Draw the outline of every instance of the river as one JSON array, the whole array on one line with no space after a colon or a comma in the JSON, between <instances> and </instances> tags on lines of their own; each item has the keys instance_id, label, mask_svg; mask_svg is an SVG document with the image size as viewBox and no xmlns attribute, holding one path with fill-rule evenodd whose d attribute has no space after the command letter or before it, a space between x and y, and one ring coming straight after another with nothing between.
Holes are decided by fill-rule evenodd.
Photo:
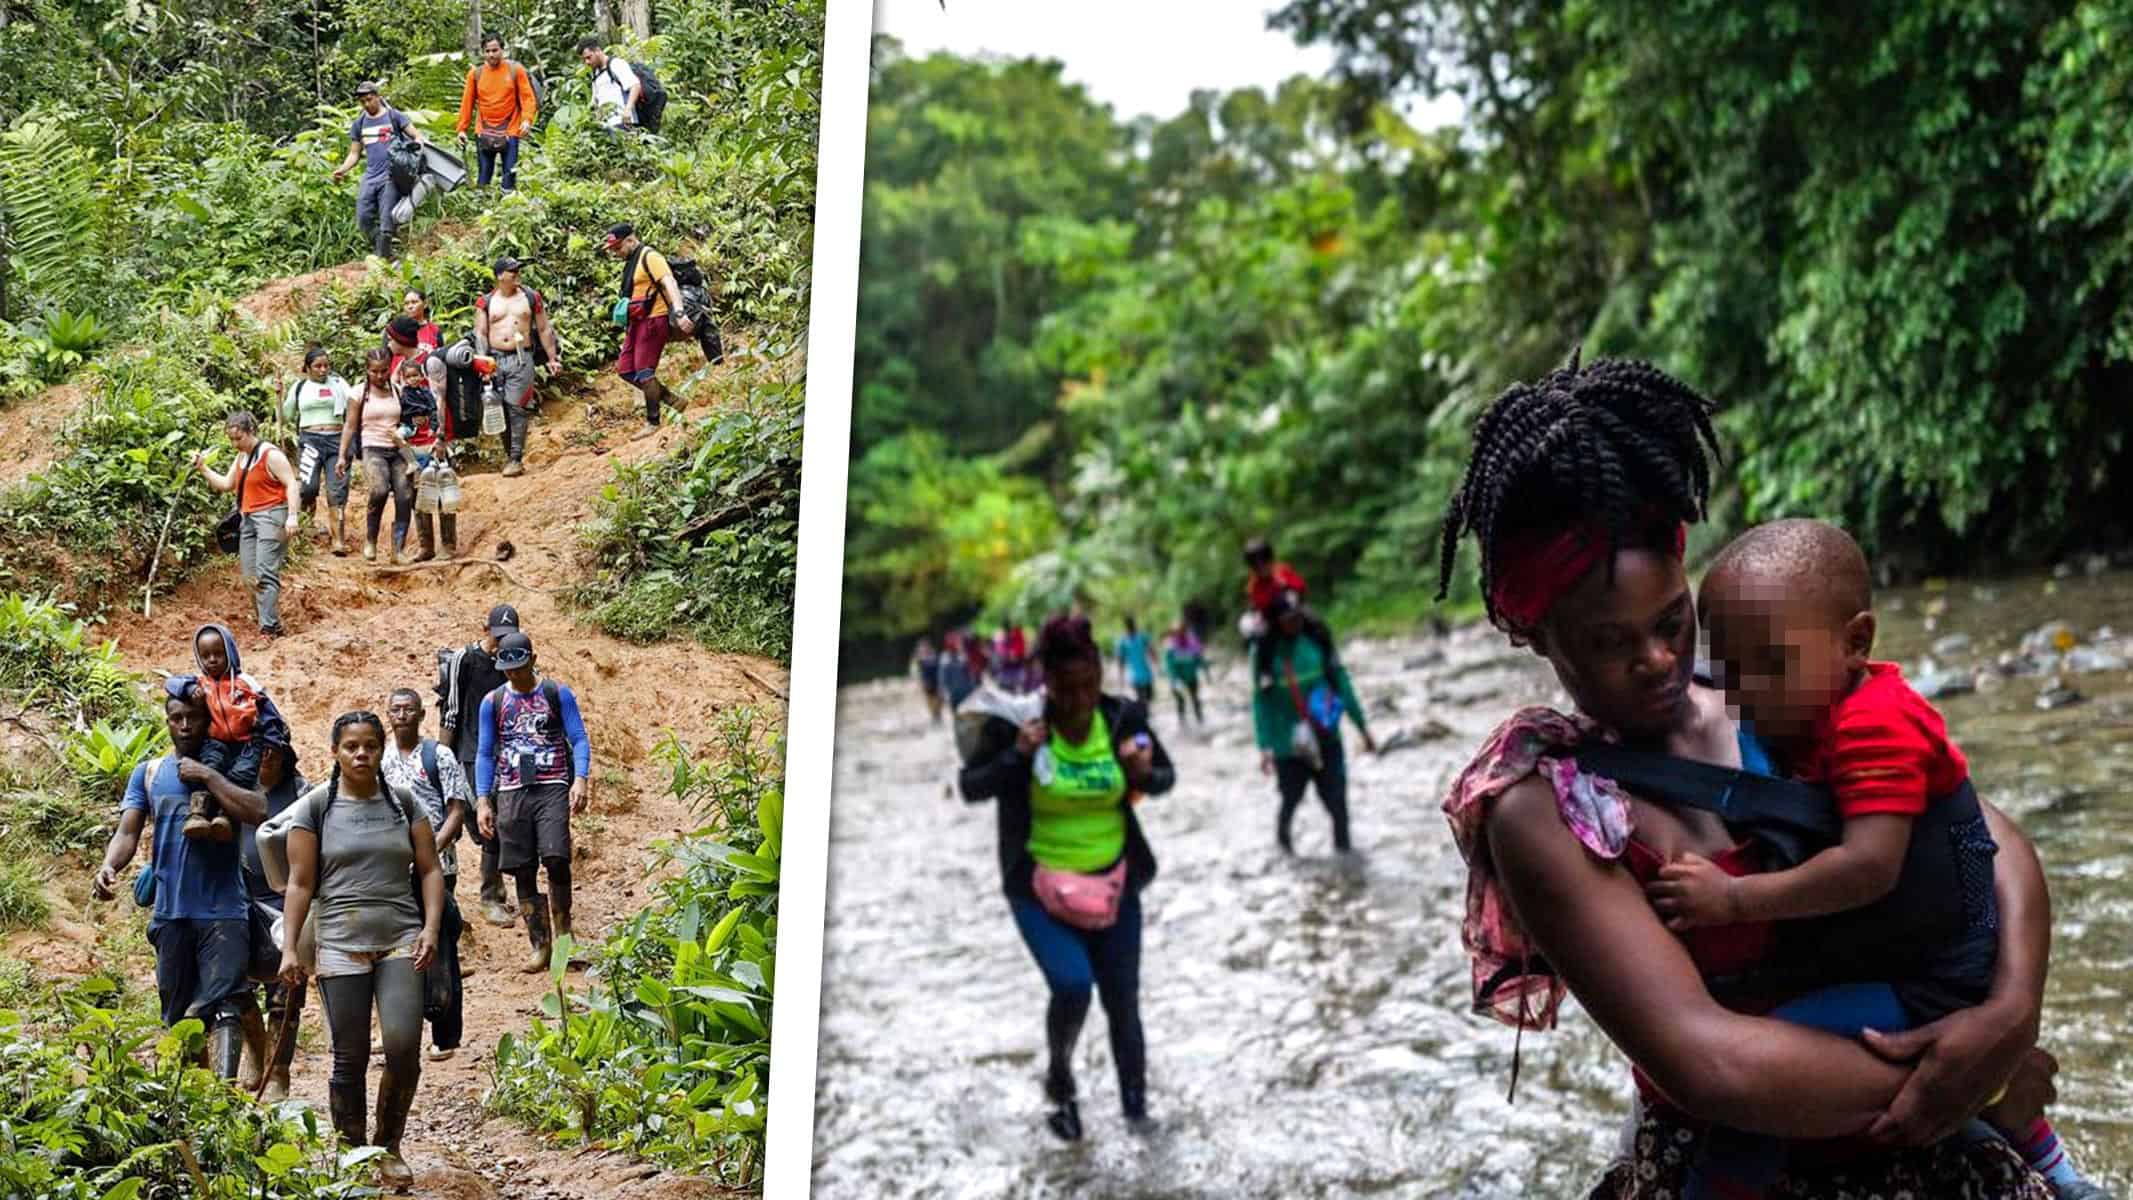
<instances>
[{"instance_id":1,"label":"river","mask_svg":"<svg viewBox=\"0 0 2133 1200\"><path fill-rule=\"evenodd\" d=\"M931 727L911 683L857 685L841 693L824 961L814 1189L817 1197L1166 1196L1576 1196L1603 1169L1630 1096L1625 1061L1571 1001L1558 1032L1524 1037L1517 1102L1506 1104L1513 1032L1470 1013L1467 962L1457 942L1464 874L1438 806L1450 780L1494 722L1522 703L1565 703L1542 664L1479 628L1440 638L1347 641L1343 649L1376 732L1411 743L1375 759L1350 746L1356 858L1334 858L1325 813L1309 798L1298 816L1296 859L1273 847L1274 786L1256 772L1242 669L1233 659L1207 689L1208 729L1181 733L1167 696L1158 696L1157 727L1178 766L1178 788L1139 810L1162 872L1146 893L1142 1005L1150 1051L1151 1134L1125 1134L1100 1013L1092 1012L1076 1058L1086 1139L1067 1146L1042 1128L1043 986L999 895L993 813L949 795L954 753L945 727ZM2014 816L2038 845L2050 879L2056 926L2042 1042L2062 1063L2054 1121L2091 1176L2133 1196L2133 995L2133 673L2097 654L2133 659L2133 571L1914 587L1884 594L1878 652L1929 678L1984 678L1983 686L1939 699L1983 793ZM1991 666L2051 618L2071 626L2079 670L2060 677L2081 699L2040 709L2051 673L2006 675Z\"/></svg>"}]
</instances>

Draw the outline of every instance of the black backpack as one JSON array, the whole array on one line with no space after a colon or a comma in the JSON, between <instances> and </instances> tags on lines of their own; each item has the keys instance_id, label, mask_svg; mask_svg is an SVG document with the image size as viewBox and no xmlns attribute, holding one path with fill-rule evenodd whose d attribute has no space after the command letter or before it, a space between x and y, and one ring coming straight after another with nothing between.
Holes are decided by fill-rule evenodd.
<instances>
[{"instance_id":1,"label":"black backpack","mask_svg":"<svg viewBox=\"0 0 2133 1200\"><path fill-rule=\"evenodd\" d=\"M636 124L650 133L658 133L663 123L664 112L668 102L668 93L648 63L636 62L630 64L642 88L633 117ZM606 71L621 89L619 78L614 75L611 62Z\"/></svg>"},{"instance_id":2,"label":"black backpack","mask_svg":"<svg viewBox=\"0 0 2133 1200\"><path fill-rule=\"evenodd\" d=\"M387 165L389 174L396 188L404 195L414 188L426 166L424 145L405 133L394 136L388 148Z\"/></svg>"},{"instance_id":3,"label":"black backpack","mask_svg":"<svg viewBox=\"0 0 2133 1200\"><path fill-rule=\"evenodd\" d=\"M668 264L683 298L683 312L695 321L694 336L710 365L716 365L722 361L723 353L721 338L712 307L707 281L699 265L692 259L671 259Z\"/></svg>"}]
</instances>

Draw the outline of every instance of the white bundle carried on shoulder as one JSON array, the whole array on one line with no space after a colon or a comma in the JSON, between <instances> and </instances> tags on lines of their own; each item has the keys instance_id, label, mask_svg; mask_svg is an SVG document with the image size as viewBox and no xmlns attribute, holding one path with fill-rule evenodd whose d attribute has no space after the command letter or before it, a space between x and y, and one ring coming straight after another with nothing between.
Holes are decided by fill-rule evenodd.
<instances>
[{"instance_id":1,"label":"white bundle carried on shoulder","mask_svg":"<svg viewBox=\"0 0 2133 1200\"><path fill-rule=\"evenodd\" d=\"M1023 694L1011 693L987 681L965 698L956 711L955 735L959 756L967 763L978 750L984 726L991 719L997 717L1017 727L1043 716L1045 700L1042 690Z\"/></svg>"}]
</instances>

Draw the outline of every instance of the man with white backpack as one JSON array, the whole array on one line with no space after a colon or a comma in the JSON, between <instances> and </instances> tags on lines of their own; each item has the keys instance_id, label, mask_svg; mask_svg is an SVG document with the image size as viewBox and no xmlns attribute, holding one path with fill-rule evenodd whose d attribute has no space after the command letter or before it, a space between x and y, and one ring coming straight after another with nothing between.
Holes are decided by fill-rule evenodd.
<instances>
[{"instance_id":1,"label":"man with white backpack","mask_svg":"<svg viewBox=\"0 0 2133 1200\"><path fill-rule=\"evenodd\" d=\"M587 37L580 40L578 47L582 61L591 73L590 90L595 112L609 129L635 129L656 134L660 129L668 95L654 73L643 62L634 66L622 58L608 54L597 38Z\"/></svg>"}]
</instances>

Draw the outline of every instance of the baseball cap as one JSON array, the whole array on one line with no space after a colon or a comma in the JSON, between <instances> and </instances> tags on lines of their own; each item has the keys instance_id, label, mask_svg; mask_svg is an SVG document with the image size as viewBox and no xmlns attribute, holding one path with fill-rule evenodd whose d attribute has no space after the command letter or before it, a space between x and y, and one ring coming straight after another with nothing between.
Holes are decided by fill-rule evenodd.
<instances>
[{"instance_id":1,"label":"baseball cap","mask_svg":"<svg viewBox=\"0 0 2133 1200\"><path fill-rule=\"evenodd\" d=\"M486 623L489 634L500 639L509 634L518 632L520 628L520 618L515 608L508 604L499 604L490 609Z\"/></svg>"},{"instance_id":2,"label":"baseball cap","mask_svg":"<svg viewBox=\"0 0 2133 1200\"><path fill-rule=\"evenodd\" d=\"M619 222L609 227L605 236L612 241L617 241L626 239L634 234L634 226L627 222Z\"/></svg>"},{"instance_id":3,"label":"baseball cap","mask_svg":"<svg viewBox=\"0 0 2133 1200\"><path fill-rule=\"evenodd\" d=\"M1243 550L1244 561L1248 564L1272 556L1272 548L1265 537L1254 537L1245 543Z\"/></svg>"},{"instance_id":4,"label":"baseball cap","mask_svg":"<svg viewBox=\"0 0 2133 1200\"><path fill-rule=\"evenodd\" d=\"M381 88L379 83L373 80L365 80L356 84L355 95L360 98L361 96L380 92Z\"/></svg>"},{"instance_id":5,"label":"baseball cap","mask_svg":"<svg viewBox=\"0 0 2133 1200\"><path fill-rule=\"evenodd\" d=\"M419 335L421 325L414 318L405 314L401 314L391 319L387 326L389 332L396 339L410 344L414 343Z\"/></svg>"},{"instance_id":6,"label":"baseball cap","mask_svg":"<svg viewBox=\"0 0 2133 1200\"><path fill-rule=\"evenodd\" d=\"M494 660L497 667L506 671L524 667L529 664L533 656L532 640L523 633L514 631L499 638L499 647Z\"/></svg>"},{"instance_id":7,"label":"baseball cap","mask_svg":"<svg viewBox=\"0 0 2133 1200\"><path fill-rule=\"evenodd\" d=\"M516 272L521 270L524 265L523 261L517 258L506 256L495 261L493 268L494 274L499 275L508 272Z\"/></svg>"}]
</instances>

